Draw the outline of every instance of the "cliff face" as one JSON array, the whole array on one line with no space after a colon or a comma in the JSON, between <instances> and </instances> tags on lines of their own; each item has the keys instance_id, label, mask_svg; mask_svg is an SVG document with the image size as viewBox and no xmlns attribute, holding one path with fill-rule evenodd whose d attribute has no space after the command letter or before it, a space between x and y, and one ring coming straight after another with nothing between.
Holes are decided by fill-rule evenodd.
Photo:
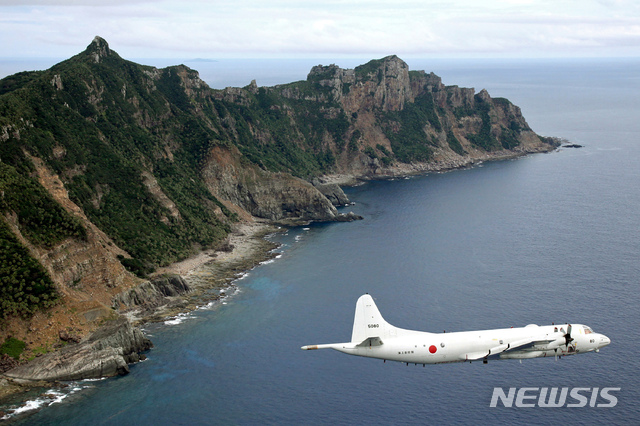
<instances>
[{"instance_id":1,"label":"cliff face","mask_svg":"<svg viewBox=\"0 0 640 426\"><path fill-rule=\"evenodd\" d=\"M285 219L302 221L330 221L335 219L338 213L336 209L326 196L308 182L285 173L274 173L266 171L254 166L240 164L240 154L236 149L213 148L203 167L202 175L207 186L217 198L224 201L232 206L239 207L251 215L276 221L281 221Z\"/></svg>"},{"instance_id":2,"label":"cliff face","mask_svg":"<svg viewBox=\"0 0 640 426\"><path fill-rule=\"evenodd\" d=\"M357 219L352 215L340 215L334 206L349 203L339 187L324 183L326 175L340 174L365 179L456 167L475 161L553 149L553 145L537 136L528 126L517 106L482 91L443 85L438 75L412 70L394 55L347 70L334 65L313 67L306 80L273 87L259 87L254 83L244 88L210 89L195 71L182 65L160 69L124 61L98 36L85 51L45 71L20 73L0 80L0 241L6 248L0 255L1 307L0 343L10 334L26 341L32 350L58 345L60 332L72 330L80 338L88 336L114 310L159 306L174 292L190 291L176 281L168 287L147 278L153 269L185 258L200 250L215 248L224 243L233 223L257 217L284 223Z\"/></svg>"},{"instance_id":3,"label":"cliff face","mask_svg":"<svg viewBox=\"0 0 640 426\"><path fill-rule=\"evenodd\" d=\"M386 176L433 168L457 167L477 160L520 153L546 151L554 146L537 136L529 127L517 106L502 98L492 99L485 89L476 94L474 89L443 85L439 76L421 71L409 71L407 64L394 55L348 70L342 69L334 65L313 67L305 83L320 88L321 95L311 99L306 93L304 85L286 85L269 89L288 99L322 102L334 105L330 115L334 118L343 115L350 124L342 136L350 141L346 149L334 149L336 159L335 172L352 174L361 177ZM339 148L342 144L331 135L328 146L333 142Z\"/></svg>"},{"instance_id":4,"label":"cliff face","mask_svg":"<svg viewBox=\"0 0 640 426\"><path fill-rule=\"evenodd\" d=\"M338 102L347 113L376 110L389 111L399 111L403 109L405 104L414 101L415 97L414 88L412 88L408 65L394 55L380 60L375 60L351 70L342 69L334 65L313 67L308 76L308 81L315 81L319 86L331 88L331 97ZM416 87L416 92L420 91L422 87Z\"/></svg>"}]
</instances>

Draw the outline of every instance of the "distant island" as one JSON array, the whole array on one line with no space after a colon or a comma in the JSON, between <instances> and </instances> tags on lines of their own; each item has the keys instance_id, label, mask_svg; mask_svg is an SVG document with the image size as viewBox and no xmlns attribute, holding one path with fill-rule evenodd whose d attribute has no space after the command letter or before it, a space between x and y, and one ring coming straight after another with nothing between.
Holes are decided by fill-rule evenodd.
<instances>
[{"instance_id":1,"label":"distant island","mask_svg":"<svg viewBox=\"0 0 640 426\"><path fill-rule=\"evenodd\" d=\"M97 36L85 51L44 71L22 72L0 80L0 280L0 317L1 389L22 380L64 380L121 374L152 344L132 325L194 306L204 292L184 279L188 272L207 261L219 262L219 279L210 285L225 288L237 273L268 257L271 246L261 237L275 225L295 225L316 221L347 221L361 219L352 213L339 213L336 208L349 202L339 185L469 166L474 163L554 150L559 144L556 139L540 137L528 126L519 108L504 98L492 98L486 90L445 86L436 74L412 70L396 55L374 60L350 70L333 65L313 66L306 80L270 87L258 87L255 82L243 88L211 89L194 70L182 65L160 69L124 60ZM239 262L227 253L240 253Z\"/></svg>"},{"instance_id":2,"label":"distant island","mask_svg":"<svg viewBox=\"0 0 640 426\"><path fill-rule=\"evenodd\" d=\"M195 58L191 59L188 59L184 61L188 63L193 62L202 62L206 63L213 62L219 62L218 60L203 58Z\"/></svg>"}]
</instances>

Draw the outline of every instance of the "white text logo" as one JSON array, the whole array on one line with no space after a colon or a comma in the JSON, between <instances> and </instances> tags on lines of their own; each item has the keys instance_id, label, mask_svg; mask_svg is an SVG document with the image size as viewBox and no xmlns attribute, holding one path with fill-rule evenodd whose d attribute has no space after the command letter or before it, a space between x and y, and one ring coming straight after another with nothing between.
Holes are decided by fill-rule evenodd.
<instances>
[{"instance_id":1,"label":"white text logo","mask_svg":"<svg viewBox=\"0 0 640 426\"><path fill-rule=\"evenodd\" d=\"M541 407L546 408L569 407L573 408L586 407L608 408L617 406L618 398L611 393L621 391L620 387L591 388L589 387L560 388L556 387L529 387L517 388L513 387L509 388L507 393L502 387L496 387L493 391L490 407L497 407L499 402L505 407L510 407L514 406L520 408Z\"/></svg>"}]
</instances>

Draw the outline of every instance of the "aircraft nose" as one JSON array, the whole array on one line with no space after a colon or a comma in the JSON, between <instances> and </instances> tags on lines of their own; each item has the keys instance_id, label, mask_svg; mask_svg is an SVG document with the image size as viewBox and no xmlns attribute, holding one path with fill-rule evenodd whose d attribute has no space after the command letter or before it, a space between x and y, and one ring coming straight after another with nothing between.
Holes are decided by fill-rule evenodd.
<instances>
[{"instance_id":1,"label":"aircraft nose","mask_svg":"<svg viewBox=\"0 0 640 426\"><path fill-rule=\"evenodd\" d=\"M601 335L600 338L600 342L598 346L600 348L601 348L610 344L611 342L611 341L607 336L603 335Z\"/></svg>"}]
</instances>

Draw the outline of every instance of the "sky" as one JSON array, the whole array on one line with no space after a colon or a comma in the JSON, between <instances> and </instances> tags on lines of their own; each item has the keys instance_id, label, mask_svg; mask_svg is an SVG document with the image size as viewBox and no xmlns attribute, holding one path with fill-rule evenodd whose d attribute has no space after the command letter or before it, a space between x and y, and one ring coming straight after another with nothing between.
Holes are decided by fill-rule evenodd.
<instances>
[{"instance_id":1,"label":"sky","mask_svg":"<svg viewBox=\"0 0 640 426\"><path fill-rule=\"evenodd\" d=\"M275 58L360 56L377 57L393 54L403 57L511 58L572 57L640 57L640 0L310 0L84 0L0 0L0 58L70 57L82 51L98 35L106 39L112 49L125 58Z\"/></svg>"}]
</instances>

